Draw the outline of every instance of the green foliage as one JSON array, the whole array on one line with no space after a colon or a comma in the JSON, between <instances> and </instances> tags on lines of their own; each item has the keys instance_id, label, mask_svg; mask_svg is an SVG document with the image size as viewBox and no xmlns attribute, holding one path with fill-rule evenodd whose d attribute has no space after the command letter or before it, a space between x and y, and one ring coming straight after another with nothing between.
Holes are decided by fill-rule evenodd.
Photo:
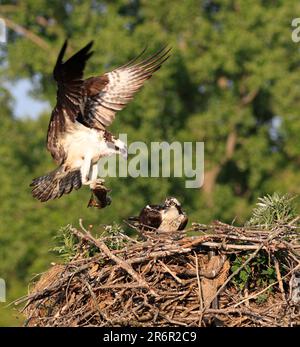
<instances>
[{"instance_id":1,"label":"green foliage","mask_svg":"<svg viewBox=\"0 0 300 347\"><path fill-rule=\"evenodd\" d=\"M295 197L292 197L288 194L281 195L277 193L273 193L272 195L268 195L258 198L258 202L252 212L250 219L245 224L246 226L264 228L270 230L273 226L284 225L293 222L297 214L294 202ZM234 277L233 281L234 285L240 289L244 289L247 285L250 289L256 287L260 288L268 286L276 281L276 272L274 267L271 263L269 256L265 251L262 251ZM234 272L246 261L248 256L244 255L239 255L232 261L231 271ZM259 303L264 303L264 296L257 299Z\"/></svg>"},{"instance_id":2,"label":"green foliage","mask_svg":"<svg viewBox=\"0 0 300 347\"><path fill-rule=\"evenodd\" d=\"M107 235L107 239L105 241L106 245L111 249L117 250L123 248L125 244L124 240L125 239L121 236L125 234L125 233L123 229L119 224L115 223L111 224L113 225L108 225L104 226L104 233L101 233Z\"/></svg>"},{"instance_id":3,"label":"green foliage","mask_svg":"<svg viewBox=\"0 0 300 347\"><path fill-rule=\"evenodd\" d=\"M76 254L79 241L77 237L70 230L72 226L71 225L67 225L67 226L60 228L57 234L54 238L57 245L52 250L53 252L58 254L63 260L64 264L70 261Z\"/></svg>"},{"instance_id":4,"label":"green foliage","mask_svg":"<svg viewBox=\"0 0 300 347\"><path fill-rule=\"evenodd\" d=\"M54 241L56 246L51 249L51 251L58 255L62 259L63 263L67 263L73 259L80 251L80 257L91 257L98 253L99 253L99 249L94 245L90 243L79 240L77 236L76 237L72 231L72 225L68 225L60 228L57 233L54 237ZM102 226L103 230L100 234L95 235L96 238L101 238L107 246L111 249L121 249L125 244L123 236L125 233L122 227L118 223L114 223L111 225L106 225Z\"/></svg>"},{"instance_id":5,"label":"green foliage","mask_svg":"<svg viewBox=\"0 0 300 347\"><path fill-rule=\"evenodd\" d=\"M260 295L256 298L256 303L259 305L264 304L266 301L267 303L268 295L267 293L264 293Z\"/></svg>"},{"instance_id":6,"label":"green foliage","mask_svg":"<svg viewBox=\"0 0 300 347\"><path fill-rule=\"evenodd\" d=\"M276 280L276 273L274 267L270 262L268 255L265 251L261 251L252 261L245 266L243 268L233 279L233 283L237 288L241 290L245 288L246 286L250 289L258 288L263 288L275 282ZM233 257L236 258L232 260L231 273L235 272L247 259L250 255L239 255ZM269 292L273 291L271 286L271 288Z\"/></svg>"},{"instance_id":7,"label":"green foliage","mask_svg":"<svg viewBox=\"0 0 300 347\"><path fill-rule=\"evenodd\" d=\"M293 221L297 215L295 207L294 202L295 197L291 197L289 194L281 195L275 193L272 195L267 195L258 199L259 202L256 204L256 208L253 209L252 215L246 225L253 226L260 226L264 228L269 229L275 225L285 225Z\"/></svg>"}]
</instances>

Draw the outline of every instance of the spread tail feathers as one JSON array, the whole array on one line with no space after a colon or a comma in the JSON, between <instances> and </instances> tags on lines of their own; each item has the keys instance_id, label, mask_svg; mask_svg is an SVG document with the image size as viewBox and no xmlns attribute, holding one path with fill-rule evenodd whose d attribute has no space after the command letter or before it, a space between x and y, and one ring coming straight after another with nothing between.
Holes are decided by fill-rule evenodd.
<instances>
[{"instance_id":1,"label":"spread tail feathers","mask_svg":"<svg viewBox=\"0 0 300 347\"><path fill-rule=\"evenodd\" d=\"M81 187L82 183L80 170L66 171L64 167L60 165L60 167L53 171L43 176L34 179L30 185L32 188L32 196L43 202L60 197L64 194L70 193L73 189L77 190Z\"/></svg>"}]
</instances>

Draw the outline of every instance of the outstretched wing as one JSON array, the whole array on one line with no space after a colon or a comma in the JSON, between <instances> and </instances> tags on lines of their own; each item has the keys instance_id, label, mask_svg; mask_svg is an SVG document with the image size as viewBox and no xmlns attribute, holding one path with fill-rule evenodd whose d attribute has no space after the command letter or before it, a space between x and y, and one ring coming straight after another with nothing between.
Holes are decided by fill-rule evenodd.
<instances>
[{"instance_id":1,"label":"outstretched wing","mask_svg":"<svg viewBox=\"0 0 300 347\"><path fill-rule=\"evenodd\" d=\"M87 79L84 83L84 87L87 97L84 112L81 121L86 125L93 128L104 129L112 123L115 117L116 112L123 109L133 98L135 94L143 85L145 81L153 75L169 57L170 49L163 48L152 56L138 63L135 62L139 57L131 61L127 64L118 68L99 77L94 77Z\"/></svg>"},{"instance_id":2,"label":"outstretched wing","mask_svg":"<svg viewBox=\"0 0 300 347\"><path fill-rule=\"evenodd\" d=\"M61 135L66 129L67 122L75 122L76 118L83 108L83 73L86 62L94 52L90 52L93 42L91 42L63 63L63 59L67 46L67 40L66 40L60 52L53 72L53 76L57 83L57 103L52 113L48 129L47 140L47 148L51 153L53 157L57 162L61 162L63 159L65 154L59 142Z\"/></svg>"}]
</instances>

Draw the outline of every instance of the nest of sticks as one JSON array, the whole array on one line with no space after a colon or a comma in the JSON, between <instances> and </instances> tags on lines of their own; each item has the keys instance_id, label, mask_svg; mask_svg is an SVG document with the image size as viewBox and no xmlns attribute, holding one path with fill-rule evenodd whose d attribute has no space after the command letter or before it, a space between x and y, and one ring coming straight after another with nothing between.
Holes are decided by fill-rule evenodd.
<instances>
[{"instance_id":1,"label":"nest of sticks","mask_svg":"<svg viewBox=\"0 0 300 347\"><path fill-rule=\"evenodd\" d=\"M130 225L142 235L142 240L131 238L123 233L99 237L93 236L90 229L86 230L81 221L78 228L70 227L70 231L78 241L75 256L65 264L52 266L33 286L28 295L18 300L15 304L26 303L22 310L26 317L25 326L67 326L71 327L84 326L208 326L300 326L300 256L299 231L290 225L276 226L269 230L231 226L220 222L215 222L210 225L193 224L192 228L183 232L162 232L158 230L144 231L142 226ZM263 270L274 274L274 279L265 281L260 278L261 273L256 273L259 263L258 259L267 259L267 264L260 264ZM249 277L243 284L243 270Z\"/></svg>"}]
</instances>

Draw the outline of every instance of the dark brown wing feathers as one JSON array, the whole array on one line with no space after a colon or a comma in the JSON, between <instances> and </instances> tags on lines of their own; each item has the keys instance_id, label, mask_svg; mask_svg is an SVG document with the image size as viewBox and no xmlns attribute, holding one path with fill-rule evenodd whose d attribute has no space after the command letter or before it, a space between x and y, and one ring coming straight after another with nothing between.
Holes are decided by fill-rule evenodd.
<instances>
[{"instance_id":1,"label":"dark brown wing feathers","mask_svg":"<svg viewBox=\"0 0 300 347\"><path fill-rule=\"evenodd\" d=\"M57 103L52 113L48 128L47 141L47 148L56 162L61 163L63 162L65 155L59 141L60 136L65 130L67 121L74 122L83 107L83 72L87 61L94 52L90 52L93 43L92 41L65 62L62 61L67 47L67 41L65 41L58 56L58 58L53 72L53 76L57 83Z\"/></svg>"},{"instance_id":2,"label":"dark brown wing feathers","mask_svg":"<svg viewBox=\"0 0 300 347\"><path fill-rule=\"evenodd\" d=\"M143 225L144 226L149 226L156 229L159 228L160 225L162 221L162 218L160 212L163 208L162 206L158 205L151 205L147 207L146 207L140 212L139 219L139 223Z\"/></svg>"},{"instance_id":3,"label":"dark brown wing feathers","mask_svg":"<svg viewBox=\"0 0 300 347\"><path fill-rule=\"evenodd\" d=\"M83 72L87 61L91 56L94 52L90 52L93 42L91 42L75 54L65 62L62 61L67 46L67 42L66 40L60 52L53 72L53 76L56 81L58 85L57 98L57 102L60 106L64 108L67 114L73 122L77 115L80 110L80 104L82 103L83 91Z\"/></svg>"},{"instance_id":4,"label":"dark brown wing feathers","mask_svg":"<svg viewBox=\"0 0 300 347\"><path fill-rule=\"evenodd\" d=\"M108 84L109 80L107 76L103 75L104 76L97 77L93 77L89 78L84 81L84 88L88 97L91 97L96 95Z\"/></svg>"}]
</instances>

